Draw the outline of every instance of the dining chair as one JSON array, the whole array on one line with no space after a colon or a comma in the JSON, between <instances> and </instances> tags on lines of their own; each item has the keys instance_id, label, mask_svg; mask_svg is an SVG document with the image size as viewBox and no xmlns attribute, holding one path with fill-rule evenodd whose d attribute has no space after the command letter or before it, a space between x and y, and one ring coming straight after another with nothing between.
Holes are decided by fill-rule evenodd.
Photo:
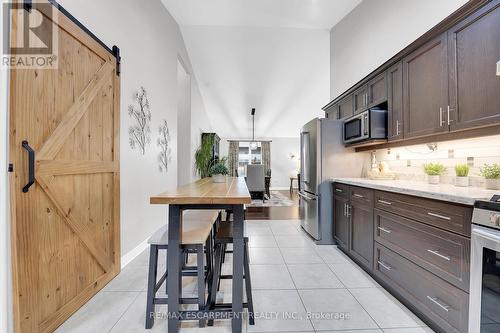
<instances>
[{"instance_id":1,"label":"dining chair","mask_svg":"<svg viewBox=\"0 0 500 333\"><path fill-rule=\"evenodd\" d=\"M264 203L265 201L265 166L261 164L254 164L256 165L248 164L247 169L246 176L247 186L250 193L256 193L260 195Z\"/></svg>"}]
</instances>

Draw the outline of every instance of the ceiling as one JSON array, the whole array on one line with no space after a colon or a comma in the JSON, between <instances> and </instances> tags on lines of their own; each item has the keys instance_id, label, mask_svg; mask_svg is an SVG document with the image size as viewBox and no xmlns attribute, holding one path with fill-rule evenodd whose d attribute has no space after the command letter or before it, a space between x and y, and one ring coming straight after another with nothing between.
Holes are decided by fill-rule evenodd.
<instances>
[{"instance_id":1,"label":"ceiling","mask_svg":"<svg viewBox=\"0 0 500 333\"><path fill-rule=\"evenodd\" d=\"M256 108L256 138L287 137L297 137L301 126L310 119L322 115L321 107L329 101L329 29L353 9L362 0L166 0L161 0L180 26L206 109L214 131L224 138L249 138L251 134L250 108Z\"/></svg>"}]
</instances>

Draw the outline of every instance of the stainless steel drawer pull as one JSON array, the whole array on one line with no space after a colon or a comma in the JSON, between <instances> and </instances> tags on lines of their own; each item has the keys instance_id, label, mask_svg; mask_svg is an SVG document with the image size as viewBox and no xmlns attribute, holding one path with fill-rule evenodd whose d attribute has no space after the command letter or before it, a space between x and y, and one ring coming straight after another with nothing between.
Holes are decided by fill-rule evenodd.
<instances>
[{"instance_id":1,"label":"stainless steel drawer pull","mask_svg":"<svg viewBox=\"0 0 500 333\"><path fill-rule=\"evenodd\" d=\"M393 268L391 267L385 263L379 260L380 261L377 261L380 266L389 271Z\"/></svg>"},{"instance_id":2,"label":"stainless steel drawer pull","mask_svg":"<svg viewBox=\"0 0 500 333\"><path fill-rule=\"evenodd\" d=\"M384 200L380 200L379 198L378 202L382 204L388 205L392 205L392 203Z\"/></svg>"},{"instance_id":3,"label":"stainless steel drawer pull","mask_svg":"<svg viewBox=\"0 0 500 333\"><path fill-rule=\"evenodd\" d=\"M430 253L431 253L439 257L448 261L449 261L452 259L449 257L441 254L437 251L432 250L428 249L427 251Z\"/></svg>"},{"instance_id":4,"label":"stainless steel drawer pull","mask_svg":"<svg viewBox=\"0 0 500 333\"><path fill-rule=\"evenodd\" d=\"M337 191L335 192L343 193L343 190L338 188L334 189Z\"/></svg>"},{"instance_id":5,"label":"stainless steel drawer pull","mask_svg":"<svg viewBox=\"0 0 500 333\"><path fill-rule=\"evenodd\" d=\"M388 234L390 234L392 231L388 229L381 227L377 227L379 230L384 232Z\"/></svg>"},{"instance_id":6,"label":"stainless steel drawer pull","mask_svg":"<svg viewBox=\"0 0 500 333\"><path fill-rule=\"evenodd\" d=\"M445 304L443 304L440 302L439 302L437 298L429 296L427 296L427 298L442 309L446 311L447 312L449 312L450 306Z\"/></svg>"},{"instance_id":7,"label":"stainless steel drawer pull","mask_svg":"<svg viewBox=\"0 0 500 333\"><path fill-rule=\"evenodd\" d=\"M364 198L364 196L356 193L352 194L356 197L360 198Z\"/></svg>"},{"instance_id":8,"label":"stainless steel drawer pull","mask_svg":"<svg viewBox=\"0 0 500 333\"><path fill-rule=\"evenodd\" d=\"M434 213L428 212L427 214L430 216L436 217L441 219L448 220L448 221L452 219L449 217Z\"/></svg>"}]
</instances>

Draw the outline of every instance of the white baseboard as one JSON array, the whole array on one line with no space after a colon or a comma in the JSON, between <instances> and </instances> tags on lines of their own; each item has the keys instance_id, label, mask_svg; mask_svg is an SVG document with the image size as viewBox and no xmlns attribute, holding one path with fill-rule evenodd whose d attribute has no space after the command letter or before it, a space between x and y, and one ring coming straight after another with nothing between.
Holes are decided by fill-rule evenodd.
<instances>
[{"instance_id":1,"label":"white baseboard","mask_svg":"<svg viewBox=\"0 0 500 333\"><path fill-rule=\"evenodd\" d=\"M291 188L287 187L270 187L270 190L276 190L274 191L281 190L288 190ZM297 187L293 187L294 191L295 190L299 189Z\"/></svg>"},{"instance_id":2,"label":"white baseboard","mask_svg":"<svg viewBox=\"0 0 500 333\"><path fill-rule=\"evenodd\" d=\"M133 249L121 257L121 269L122 269L132 261L146 249L147 249L148 245L148 241L149 237L146 239L138 245Z\"/></svg>"}]
</instances>

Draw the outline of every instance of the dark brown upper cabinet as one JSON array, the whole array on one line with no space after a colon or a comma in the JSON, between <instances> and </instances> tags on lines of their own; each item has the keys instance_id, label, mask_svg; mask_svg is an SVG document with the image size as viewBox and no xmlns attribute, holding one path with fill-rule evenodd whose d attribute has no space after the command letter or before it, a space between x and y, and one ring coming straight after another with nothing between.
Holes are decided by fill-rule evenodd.
<instances>
[{"instance_id":1,"label":"dark brown upper cabinet","mask_svg":"<svg viewBox=\"0 0 500 333\"><path fill-rule=\"evenodd\" d=\"M368 106L368 88L366 84L356 90L353 94L354 114L358 114L366 110Z\"/></svg>"},{"instance_id":2,"label":"dark brown upper cabinet","mask_svg":"<svg viewBox=\"0 0 500 333\"><path fill-rule=\"evenodd\" d=\"M338 109L338 119L344 119L349 117L353 115L353 100L352 95L349 95L345 97L339 102Z\"/></svg>"},{"instance_id":3,"label":"dark brown upper cabinet","mask_svg":"<svg viewBox=\"0 0 500 333\"><path fill-rule=\"evenodd\" d=\"M369 80L367 88L368 103L367 107L370 108L378 105L382 103L387 101L387 89L386 74L385 72Z\"/></svg>"},{"instance_id":4,"label":"dark brown upper cabinet","mask_svg":"<svg viewBox=\"0 0 500 333\"><path fill-rule=\"evenodd\" d=\"M496 64L500 59L500 2L494 1L459 23L448 31L449 63L450 111L447 110L446 120L450 125L451 130L459 130L481 126L498 124L500 120L500 76L496 76Z\"/></svg>"},{"instance_id":5,"label":"dark brown upper cabinet","mask_svg":"<svg viewBox=\"0 0 500 333\"><path fill-rule=\"evenodd\" d=\"M448 104L448 80L447 57L447 45L446 32L437 38L427 43L403 59L403 99L404 121L404 137L409 138L425 136L449 131L449 127L446 124L446 112Z\"/></svg>"},{"instance_id":6,"label":"dark brown upper cabinet","mask_svg":"<svg viewBox=\"0 0 500 333\"><path fill-rule=\"evenodd\" d=\"M399 62L387 70L387 85L388 107L388 141L399 140L403 138L403 88L402 63Z\"/></svg>"}]
</instances>

